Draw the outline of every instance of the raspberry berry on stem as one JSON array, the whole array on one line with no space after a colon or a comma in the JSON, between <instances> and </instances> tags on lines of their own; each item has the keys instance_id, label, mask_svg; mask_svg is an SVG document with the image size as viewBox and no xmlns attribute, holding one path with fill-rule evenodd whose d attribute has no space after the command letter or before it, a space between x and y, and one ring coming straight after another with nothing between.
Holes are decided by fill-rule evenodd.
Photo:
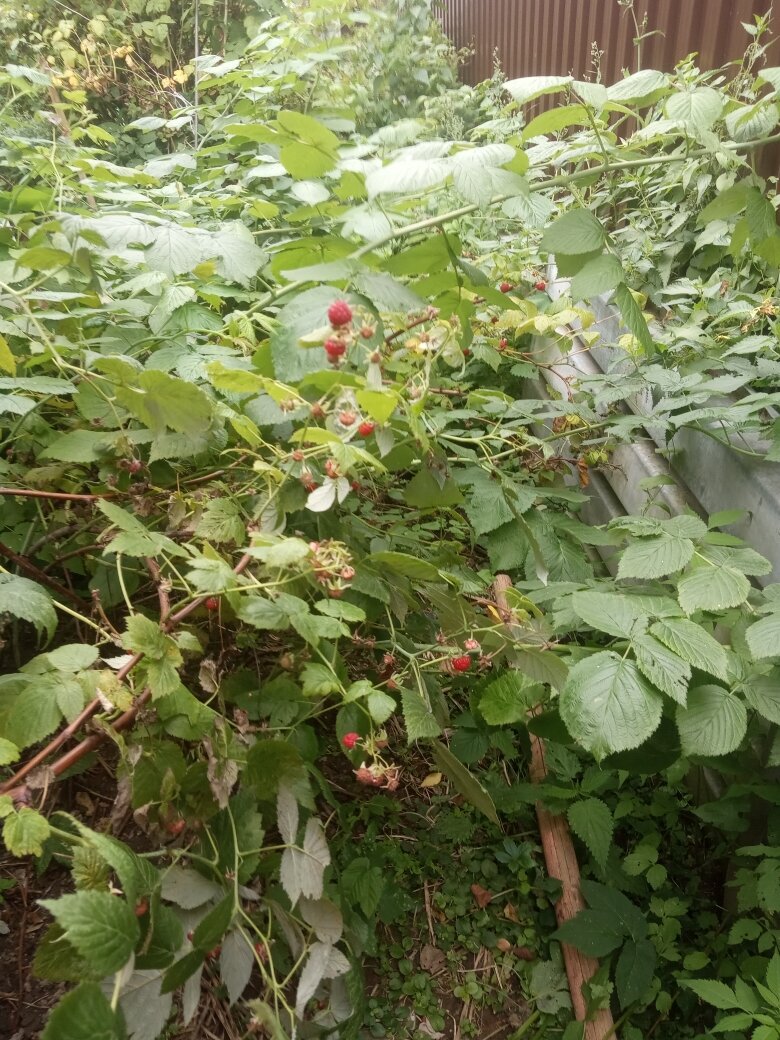
<instances>
[{"instance_id":1,"label":"raspberry berry on stem","mask_svg":"<svg viewBox=\"0 0 780 1040\"><path fill-rule=\"evenodd\" d=\"M353 318L353 311L347 302L343 300L335 300L329 307L327 313L328 318L332 326L337 328L345 326L351 323Z\"/></svg>"}]
</instances>

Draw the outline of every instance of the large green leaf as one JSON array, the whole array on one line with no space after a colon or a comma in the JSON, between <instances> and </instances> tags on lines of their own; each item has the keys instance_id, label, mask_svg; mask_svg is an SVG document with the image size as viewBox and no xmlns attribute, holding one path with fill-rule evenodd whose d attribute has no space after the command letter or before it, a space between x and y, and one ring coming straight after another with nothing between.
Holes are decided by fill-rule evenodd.
<instances>
[{"instance_id":1,"label":"large green leaf","mask_svg":"<svg viewBox=\"0 0 780 1040\"><path fill-rule=\"evenodd\" d=\"M409 689L402 689L401 694L401 702L407 736L407 741L410 745L415 741L439 736L441 732L441 727L426 701L420 693Z\"/></svg>"},{"instance_id":2,"label":"large green leaf","mask_svg":"<svg viewBox=\"0 0 780 1040\"><path fill-rule=\"evenodd\" d=\"M615 972L615 980L621 1008L625 1008L642 997L652 982L657 958L655 945L647 938L636 941L630 940L626 942L619 956Z\"/></svg>"},{"instance_id":3,"label":"large green leaf","mask_svg":"<svg viewBox=\"0 0 780 1040\"><path fill-rule=\"evenodd\" d=\"M572 668L560 696L560 714L572 737L599 760L609 753L638 747L653 733L660 722L662 711L662 697L644 678L634 663L611 651L601 651L581 661Z\"/></svg>"},{"instance_id":4,"label":"large green leaf","mask_svg":"<svg viewBox=\"0 0 780 1040\"><path fill-rule=\"evenodd\" d=\"M478 708L479 712L489 725L508 725L523 719L530 708L540 701L544 688L530 679L520 671L507 671L489 683L480 696Z\"/></svg>"},{"instance_id":5,"label":"large green leaf","mask_svg":"<svg viewBox=\"0 0 780 1040\"><path fill-rule=\"evenodd\" d=\"M121 1012L113 1010L108 1000L97 983L84 982L66 995L51 1012L41 1036L41 1040L125 1040L126 1032Z\"/></svg>"},{"instance_id":6,"label":"large green leaf","mask_svg":"<svg viewBox=\"0 0 780 1040\"><path fill-rule=\"evenodd\" d=\"M49 837L51 829L47 819L36 810L23 806L16 812L10 813L6 818L3 825L3 840L6 847L12 856L21 857L32 855L39 857L43 855L43 842Z\"/></svg>"},{"instance_id":7,"label":"large green leaf","mask_svg":"<svg viewBox=\"0 0 780 1040\"><path fill-rule=\"evenodd\" d=\"M609 100L624 103L639 103L651 100L656 91L664 87L668 80L666 74L657 70L645 69L627 76L608 87L607 91Z\"/></svg>"},{"instance_id":8,"label":"large green leaf","mask_svg":"<svg viewBox=\"0 0 780 1040\"><path fill-rule=\"evenodd\" d=\"M586 300L614 289L624 278L623 268L618 258L611 254L602 254L587 261L573 277L571 283L571 295L574 300Z\"/></svg>"},{"instance_id":9,"label":"large green leaf","mask_svg":"<svg viewBox=\"0 0 780 1040\"><path fill-rule=\"evenodd\" d=\"M655 349L654 343L644 316L636 300L628 287L625 283L620 283L614 291L613 298L620 312L622 319L637 341L647 356L651 356Z\"/></svg>"},{"instance_id":10,"label":"large green leaf","mask_svg":"<svg viewBox=\"0 0 780 1040\"><path fill-rule=\"evenodd\" d=\"M588 209L572 209L562 215L550 224L542 237L540 248L547 252L565 255L573 255L589 253L601 250L606 240L606 236L602 225Z\"/></svg>"},{"instance_id":11,"label":"large green leaf","mask_svg":"<svg viewBox=\"0 0 780 1040\"><path fill-rule=\"evenodd\" d=\"M670 618L653 623L649 632L681 658L694 667L720 678L725 678L727 673L727 659L725 649L701 626L687 619Z\"/></svg>"},{"instance_id":12,"label":"large green leaf","mask_svg":"<svg viewBox=\"0 0 780 1040\"><path fill-rule=\"evenodd\" d=\"M642 672L656 687L679 703L684 705L691 676L691 669L690 665L653 636L647 633L634 638L633 648L637 665Z\"/></svg>"},{"instance_id":13,"label":"large green leaf","mask_svg":"<svg viewBox=\"0 0 780 1040\"><path fill-rule=\"evenodd\" d=\"M507 81L503 85L504 89L520 104L524 104L542 95L559 92L568 87L572 82L572 76L536 76L532 77L523 77Z\"/></svg>"},{"instance_id":14,"label":"large green leaf","mask_svg":"<svg viewBox=\"0 0 780 1040\"><path fill-rule=\"evenodd\" d=\"M588 956L601 957L608 955L624 943L625 933L618 920L606 910L586 909L579 912L574 918L564 922L553 934L551 938L574 946Z\"/></svg>"},{"instance_id":15,"label":"large green leaf","mask_svg":"<svg viewBox=\"0 0 780 1040\"><path fill-rule=\"evenodd\" d=\"M445 745L435 740L432 744L432 751L437 764L441 770L447 775L460 794L499 827L500 824L494 803L490 795L474 775Z\"/></svg>"},{"instance_id":16,"label":"large green leaf","mask_svg":"<svg viewBox=\"0 0 780 1040\"><path fill-rule=\"evenodd\" d=\"M747 728L747 714L744 704L730 691L715 685L704 685L689 691L687 705L678 707L676 718L683 751L689 755L714 756L725 755L739 747Z\"/></svg>"},{"instance_id":17,"label":"large green leaf","mask_svg":"<svg viewBox=\"0 0 780 1040\"><path fill-rule=\"evenodd\" d=\"M32 623L39 633L44 629L51 638L57 626L57 616L49 595L41 586L30 580L10 573L0 573L0 614L7 613Z\"/></svg>"},{"instance_id":18,"label":"large green leaf","mask_svg":"<svg viewBox=\"0 0 780 1040\"><path fill-rule=\"evenodd\" d=\"M138 921L132 909L126 901L105 892L93 891L82 891L53 899L40 900L41 905L50 911L63 929L67 939L89 964L99 968L106 974L118 971L126 963L139 939L140 931Z\"/></svg>"},{"instance_id":19,"label":"large green leaf","mask_svg":"<svg viewBox=\"0 0 780 1040\"><path fill-rule=\"evenodd\" d=\"M606 804L600 799L592 797L577 801L570 805L567 814L569 824L572 830L585 844L593 857L602 869L605 868L612 839L614 825L612 814Z\"/></svg>"},{"instance_id":20,"label":"large green leaf","mask_svg":"<svg viewBox=\"0 0 780 1040\"><path fill-rule=\"evenodd\" d=\"M695 131L708 129L719 117L723 108L723 96L712 87L700 86L691 89L679 91L673 94L667 99L665 107L667 117L674 120L685 127Z\"/></svg>"},{"instance_id":21,"label":"large green leaf","mask_svg":"<svg viewBox=\"0 0 780 1040\"><path fill-rule=\"evenodd\" d=\"M194 437L202 435L208 430L213 412L213 407L208 397L199 387L163 372L151 370L139 374L135 380L133 386L119 386L115 388L115 394L119 402L157 434L169 429Z\"/></svg>"},{"instance_id":22,"label":"large green leaf","mask_svg":"<svg viewBox=\"0 0 780 1040\"><path fill-rule=\"evenodd\" d=\"M776 656L780 656L780 613L773 613L756 622L747 629L745 636L752 657L757 660Z\"/></svg>"},{"instance_id":23,"label":"large green leaf","mask_svg":"<svg viewBox=\"0 0 780 1040\"><path fill-rule=\"evenodd\" d=\"M768 721L780 725L780 674L775 670L767 675L752 677L742 682L740 688L748 704Z\"/></svg>"},{"instance_id":24,"label":"large green leaf","mask_svg":"<svg viewBox=\"0 0 780 1040\"><path fill-rule=\"evenodd\" d=\"M646 630L649 619L647 614L627 597L622 596L618 593L592 591L575 592L571 600L573 610L586 624L598 630L617 637L630 638L640 634Z\"/></svg>"},{"instance_id":25,"label":"large green leaf","mask_svg":"<svg viewBox=\"0 0 780 1040\"><path fill-rule=\"evenodd\" d=\"M689 563L693 555L694 545L689 538L675 537L665 532L656 536L636 539L624 551L619 564L618 578L659 578L679 571Z\"/></svg>"},{"instance_id":26,"label":"large green leaf","mask_svg":"<svg viewBox=\"0 0 780 1040\"><path fill-rule=\"evenodd\" d=\"M697 559L688 572L678 581L678 596L680 604L686 614L691 614L699 610L718 611L741 604L747 597L750 590L750 584L746 576L739 570L726 564L714 564Z\"/></svg>"}]
</instances>

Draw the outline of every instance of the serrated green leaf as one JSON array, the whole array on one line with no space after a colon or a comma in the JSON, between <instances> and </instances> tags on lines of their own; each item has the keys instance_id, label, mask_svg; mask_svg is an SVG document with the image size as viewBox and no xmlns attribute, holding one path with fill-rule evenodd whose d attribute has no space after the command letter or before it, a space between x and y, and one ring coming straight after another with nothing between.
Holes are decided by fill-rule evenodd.
<instances>
[{"instance_id":1,"label":"serrated green leaf","mask_svg":"<svg viewBox=\"0 0 780 1040\"><path fill-rule=\"evenodd\" d=\"M27 807L23 807L18 811L6 816L3 827L3 840L8 850L12 855L20 857L30 855L43 856L43 843L49 836L51 832L50 826L46 818L36 811Z\"/></svg>"},{"instance_id":2,"label":"serrated green leaf","mask_svg":"<svg viewBox=\"0 0 780 1040\"><path fill-rule=\"evenodd\" d=\"M663 703L662 697L644 678L634 663L611 651L601 651L579 662L572 668L560 695L560 713L566 727L577 742L599 759L610 753L637 747L650 737L660 723Z\"/></svg>"},{"instance_id":3,"label":"serrated green leaf","mask_svg":"<svg viewBox=\"0 0 780 1040\"><path fill-rule=\"evenodd\" d=\"M380 570L388 568L413 580L425 582L439 582L443 580L439 571L434 565L408 554L388 550L374 553L364 558L364 562Z\"/></svg>"},{"instance_id":4,"label":"serrated green leaf","mask_svg":"<svg viewBox=\"0 0 780 1040\"><path fill-rule=\"evenodd\" d=\"M108 547L112 551L136 557L156 556L163 553L177 557L188 555L186 550L168 537L150 529L129 512L112 502L101 499L97 504L99 508L109 520L112 526L116 527L120 532L113 537Z\"/></svg>"},{"instance_id":5,"label":"serrated green leaf","mask_svg":"<svg viewBox=\"0 0 780 1040\"><path fill-rule=\"evenodd\" d=\"M0 765L7 765L17 761L20 755L20 749L12 741L0 736Z\"/></svg>"},{"instance_id":6,"label":"serrated green leaf","mask_svg":"<svg viewBox=\"0 0 780 1040\"><path fill-rule=\"evenodd\" d=\"M94 982L84 982L67 994L51 1011L40 1040L126 1040L126 1032L122 1015L118 1010L114 1011L98 984Z\"/></svg>"},{"instance_id":7,"label":"serrated green leaf","mask_svg":"<svg viewBox=\"0 0 780 1040\"><path fill-rule=\"evenodd\" d=\"M132 909L124 900L104 892L92 891L81 891L54 899L40 900L41 905L49 910L63 929L67 939L87 962L107 974L117 971L125 964L133 951L140 935L138 921Z\"/></svg>"},{"instance_id":8,"label":"serrated green leaf","mask_svg":"<svg viewBox=\"0 0 780 1040\"><path fill-rule=\"evenodd\" d=\"M618 258L611 254L603 254L587 261L573 277L571 283L570 291L573 301L586 300L614 289L624 278L623 268Z\"/></svg>"},{"instance_id":9,"label":"serrated green leaf","mask_svg":"<svg viewBox=\"0 0 780 1040\"><path fill-rule=\"evenodd\" d=\"M693 555L694 543L687 538L677 537L664 533L659 535L638 539L629 545L622 554L618 569L618 578L660 578L679 571L689 563Z\"/></svg>"},{"instance_id":10,"label":"serrated green leaf","mask_svg":"<svg viewBox=\"0 0 780 1040\"><path fill-rule=\"evenodd\" d=\"M607 92L609 101L630 102L635 103L645 101L657 91L665 86L668 80L666 74L657 70L649 69L644 69L627 76L608 87Z\"/></svg>"},{"instance_id":11,"label":"serrated green leaf","mask_svg":"<svg viewBox=\"0 0 780 1040\"><path fill-rule=\"evenodd\" d=\"M739 746L747 730L747 714L744 704L730 691L715 685L705 685L689 691L686 707L678 706L676 719L683 750L687 755L715 756L728 754Z\"/></svg>"},{"instance_id":12,"label":"serrated green leaf","mask_svg":"<svg viewBox=\"0 0 780 1040\"><path fill-rule=\"evenodd\" d=\"M0 573L0 614L4 612L27 621L34 625L38 633L45 630L51 639L57 626L57 616L49 595L41 586L31 580L8 573Z\"/></svg>"},{"instance_id":13,"label":"serrated green leaf","mask_svg":"<svg viewBox=\"0 0 780 1040\"><path fill-rule=\"evenodd\" d=\"M740 688L749 706L770 722L780 725L780 677L775 669L767 675L752 677L745 680L740 684Z\"/></svg>"},{"instance_id":14,"label":"serrated green leaf","mask_svg":"<svg viewBox=\"0 0 780 1040\"><path fill-rule=\"evenodd\" d=\"M622 319L648 357L654 353L655 346L645 318L637 302L626 284L621 282L615 289L613 298L620 311Z\"/></svg>"},{"instance_id":15,"label":"serrated green leaf","mask_svg":"<svg viewBox=\"0 0 780 1040\"><path fill-rule=\"evenodd\" d=\"M678 596L680 604L686 614L692 614L699 610L716 611L740 605L747 597L750 590L750 582L742 572L725 564L713 564L697 559L686 574L681 577L678 583Z\"/></svg>"},{"instance_id":16,"label":"serrated green leaf","mask_svg":"<svg viewBox=\"0 0 780 1040\"><path fill-rule=\"evenodd\" d=\"M210 499L204 507L195 529L195 535L208 541L217 543L232 542L242 545L246 539L246 528L237 502L228 498Z\"/></svg>"},{"instance_id":17,"label":"serrated green leaf","mask_svg":"<svg viewBox=\"0 0 780 1040\"><path fill-rule=\"evenodd\" d=\"M376 689L369 694L366 700L366 704L370 715L375 724L379 726L383 724L392 716L396 709L396 704L395 700L383 691Z\"/></svg>"},{"instance_id":18,"label":"serrated green leaf","mask_svg":"<svg viewBox=\"0 0 780 1040\"><path fill-rule=\"evenodd\" d=\"M522 135L523 141L527 141L536 136L545 135L558 132L573 125L587 125L589 121L587 108L580 104L572 104L551 109L540 114L530 121L524 129Z\"/></svg>"},{"instance_id":19,"label":"serrated green leaf","mask_svg":"<svg viewBox=\"0 0 780 1040\"><path fill-rule=\"evenodd\" d=\"M572 76L536 76L532 77L523 77L507 81L503 85L505 90L520 104L524 104L542 95L559 92L568 87L572 82Z\"/></svg>"},{"instance_id":20,"label":"serrated green leaf","mask_svg":"<svg viewBox=\"0 0 780 1040\"><path fill-rule=\"evenodd\" d=\"M475 776L465 767L445 745L438 741L433 741L432 747L433 756L438 766L449 778L460 794L500 828L500 824L493 800L490 795Z\"/></svg>"},{"instance_id":21,"label":"serrated green leaf","mask_svg":"<svg viewBox=\"0 0 780 1040\"><path fill-rule=\"evenodd\" d=\"M213 405L204 392L193 384L160 371L148 370L137 375L132 386L116 386L114 392L118 401L157 435L169 429L193 437L202 436L208 431L213 414Z\"/></svg>"},{"instance_id":22,"label":"serrated green leaf","mask_svg":"<svg viewBox=\"0 0 780 1040\"><path fill-rule=\"evenodd\" d=\"M603 248L606 238L603 226L588 209L572 209L555 219L545 231L540 244L541 250L552 253L566 255L575 255L595 252Z\"/></svg>"},{"instance_id":23,"label":"serrated green leaf","mask_svg":"<svg viewBox=\"0 0 780 1040\"><path fill-rule=\"evenodd\" d=\"M542 686L534 682L520 671L507 671L488 684L480 696L478 708L479 712L489 725L508 725L519 721L524 718L530 708L539 702L544 691Z\"/></svg>"},{"instance_id":24,"label":"serrated green leaf","mask_svg":"<svg viewBox=\"0 0 780 1040\"><path fill-rule=\"evenodd\" d=\"M717 1008L724 1010L735 1009L740 1009L740 1004L731 988L726 984L718 980L688 979L681 979L680 984L690 989L706 1002Z\"/></svg>"},{"instance_id":25,"label":"serrated green leaf","mask_svg":"<svg viewBox=\"0 0 780 1040\"><path fill-rule=\"evenodd\" d=\"M745 633L745 637L752 657L756 660L772 657L780 655L780 613L767 615L749 627Z\"/></svg>"},{"instance_id":26,"label":"serrated green leaf","mask_svg":"<svg viewBox=\"0 0 780 1040\"><path fill-rule=\"evenodd\" d=\"M386 882L381 868L376 865L372 865L366 857L358 857L351 860L341 875L340 885L347 898L358 905L366 918L370 920L375 913L384 890Z\"/></svg>"},{"instance_id":27,"label":"serrated green leaf","mask_svg":"<svg viewBox=\"0 0 780 1040\"><path fill-rule=\"evenodd\" d=\"M633 648L637 665L642 672L656 687L682 705L686 703L687 690L691 677L691 666L662 643L651 635L644 634L633 639Z\"/></svg>"},{"instance_id":28,"label":"serrated green leaf","mask_svg":"<svg viewBox=\"0 0 780 1040\"><path fill-rule=\"evenodd\" d=\"M550 937L573 946L589 956L598 957L606 956L622 945L625 935L619 921L611 914L603 910L587 909L580 911L575 917L565 922Z\"/></svg>"},{"instance_id":29,"label":"serrated green leaf","mask_svg":"<svg viewBox=\"0 0 780 1040\"><path fill-rule=\"evenodd\" d=\"M7 717L5 735L20 748L25 748L42 740L53 732L60 723L62 716L57 700L59 679L53 675L33 678L19 693Z\"/></svg>"},{"instance_id":30,"label":"serrated green leaf","mask_svg":"<svg viewBox=\"0 0 780 1040\"><path fill-rule=\"evenodd\" d=\"M407 736L407 743L411 744L416 741L437 737L441 734L441 728L433 713L420 693L405 688L401 692L401 702Z\"/></svg>"},{"instance_id":31,"label":"serrated green leaf","mask_svg":"<svg viewBox=\"0 0 780 1040\"><path fill-rule=\"evenodd\" d=\"M585 623L599 631L605 632L616 637L631 638L646 630L649 619L647 614L628 598L617 593L588 590L574 593L571 599L571 604L574 611Z\"/></svg>"},{"instance_id":32,"label":"serrated green leaf","mask_svg":"<svg viewBox=\"0 0 780 1040\"><path fill-rule=\"evenodd\" d=\"M654 623L648 631L675 653L694 667L725 680L727 673L727 657L723 646L699 625L687 619L666 619Z\"/></svg>"},{"instance_id":33,"label":"serrated green leaf","mask_svg":"<svg viewBox=\"0 0 780 1040\"><path fill-rule=\"evenodd\" d=\"M692 89L679 91L671 95L666 102L665 109L667 117L680 123L684 126L693 130L708 129L719 117L723 108L723 99L721 94L711 87L699 86Z\"/></svg>"},{"instance_id":34,"label":"serrated green leaf","mask_svg":"<svg viewBox=\"0 0 780 1040\"><path fill-rule=\"evenodd\" d=\"M589 798L570 804L567 814L569 824L574 834L582 840L600 867L605 868L612 839L614 825L612 815L606 804L598 798Z\"/></svg>"},{"instance_id":35,"label":"serrated green leaf","mask_svg":"<svg viewBox=\"0 0 780 1040\"><path fill-rule=\"evenodd\" d=\"M651 984L657 958L655 946L649 939L641 939L637 941L630 940L625 943L618 959L615 971L615 981L621 1008L625 1009L632 1003L641 999Z\"/></svg>"}]
</instances>

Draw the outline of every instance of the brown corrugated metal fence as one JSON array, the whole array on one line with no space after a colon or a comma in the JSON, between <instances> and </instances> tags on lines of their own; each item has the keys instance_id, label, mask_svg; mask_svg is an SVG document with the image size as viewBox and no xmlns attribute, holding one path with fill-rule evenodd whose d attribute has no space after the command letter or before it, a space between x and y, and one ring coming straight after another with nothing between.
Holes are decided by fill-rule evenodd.
<instances>
[{"instance_id":1,"label":"brown corrugated metal fence","mask_svg":"<svg viewBox=\"0 0 780 1040\"><path fill-rule=\"evenodd\" d=\"M621 77L621 69L637 70L634 23L629 12L614 0L442 0L442 20L446 32L458 47L473 48L474 53L461 69L464 81L474 84L492 76L494 51L507 77L572 74L577 78L593 79L592 43L605 53L601 61L602 81L610 84ZM753 14L766 14L772 0L637 0L636 9L639 20L647 10L649 31L660 30L641 43L641 67L671 71L677 61L692 52L698 52L697 64L703 69L714 69L741 57L751 39L740 23L754 24ZM780 47L774 42L767 53L769 65L779 64Z\"/></svg>"}]
</instances>

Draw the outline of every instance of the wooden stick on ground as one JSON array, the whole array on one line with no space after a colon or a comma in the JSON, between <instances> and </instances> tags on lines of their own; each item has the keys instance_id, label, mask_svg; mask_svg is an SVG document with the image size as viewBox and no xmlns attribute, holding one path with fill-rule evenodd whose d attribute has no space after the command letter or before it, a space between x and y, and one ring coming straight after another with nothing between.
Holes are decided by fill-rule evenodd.
<instances>
[{"instance_id":1,"label":"wooden stick on ground","mask_svg":"<svg viewBox=\"0 0 780 1040\"><path fill-rule=\"evenodd\" d=\"M540 833L548 874L561 882L562 894L555 908L559 925L573 918L585 905L580 888L580 873L570 831L565 816L555 816L537 802L536 809ZM591 979L599 968L598 961L585 955L573 946L562 943L561 947L576 1019L583 1022L586 1017L586 1004L582 990L583 984ZM585 1022L584 1040L604 1040L615 1035L613 1018L609 1009L599 1009L590 1021ZM547 775L543 740L529 733L531 745L530 777L533 783L541 783ZM502 613L509 613L506 592L511 586L511 580L507 575L501 574L496 577L493 587L495 600Z\"/></svg>"}]
</instances>

